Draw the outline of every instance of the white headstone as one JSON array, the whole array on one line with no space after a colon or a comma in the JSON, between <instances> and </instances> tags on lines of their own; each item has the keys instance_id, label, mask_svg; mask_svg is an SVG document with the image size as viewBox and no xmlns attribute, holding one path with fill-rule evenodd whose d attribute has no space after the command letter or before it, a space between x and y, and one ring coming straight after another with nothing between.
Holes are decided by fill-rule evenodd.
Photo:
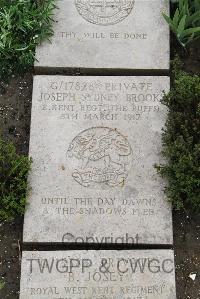
<instances>
[{"instance_id":1,"label":"white headstone","mask_svg":"<svg viewBox=\"0 0 200 299\"><path fill-rule=\"evenodd\" d=\"M136 70L165 70L169 69L169 28L162 15L162 11L168 14L169 8L169 0L67 0L57 1L58 9L55 10L55 21L53 25L54 35L50 42L45 42L37 49L35 65L36 69L43 68L78 68L90 70L98 69L111 70L119 69Z\"/></svg>"},{"instance_id":2,"label":"white headstone","mask_svg":"<svg viewBox=\"0 0 200 299\"><path fill-rule=\"evenodd\" d=\"M33 159L32 170L30 176L30 189L29 202L25 216L24 235L24 242L54 242L121 243L162 244L172 244L172 224L171 207L164 195L165 184L154 169L154 164L162 162L161 151L161 134L166 118L166 109L160 102L163 90L169 91L169 77L100 77L36 76L34 80L30 146L30 155Z\"/></svg>"},{"instance_id":3,"label":"white headstone","mask_svg":"<svg viewBox=\"0 0 200 299\"><path fill-rule=\"evenodd\" d=\"M22 258L22 265L21 284L20 299L103 299L176 299L173 250L141 250L139 251L72 251L24 252Z\"/></svg>"}]
</instances>

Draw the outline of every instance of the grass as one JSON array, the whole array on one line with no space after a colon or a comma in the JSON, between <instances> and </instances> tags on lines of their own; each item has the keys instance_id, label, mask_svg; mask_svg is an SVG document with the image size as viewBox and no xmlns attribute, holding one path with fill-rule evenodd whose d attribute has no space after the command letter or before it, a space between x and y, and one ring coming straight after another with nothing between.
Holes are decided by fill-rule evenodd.
<instances>
[{"instance_id":1,"label":"grass","mask_svg":"<svg viewBox=\"0 0 200 299\"><path fill-rule=\"evenodd\" d=\"M0 73L0 79L4 80L9 77L14 73L21 73L32 67L35 59L35 49L43 40L48 39L53 35L52 22L53 24L53 11L55 8L55 0L43 0L38 1L30 0L0 0L0 66L1 64Z\"/></svg>"},{"instance_id":2,"label":"grass","mask_svg":"<svg viewBox=\"0 0 200 299\"><path fill-rule=\"evenodd\" d=\"M30 159L26 156L17 154L15 147L13 143L4 141L0 136L0 203L0 221L5 220L10 220L14 219L18 215L23 215L25 210L27 194L28 189L27 180L28 175L31 165Z\"/></svg>"}]
</instances>

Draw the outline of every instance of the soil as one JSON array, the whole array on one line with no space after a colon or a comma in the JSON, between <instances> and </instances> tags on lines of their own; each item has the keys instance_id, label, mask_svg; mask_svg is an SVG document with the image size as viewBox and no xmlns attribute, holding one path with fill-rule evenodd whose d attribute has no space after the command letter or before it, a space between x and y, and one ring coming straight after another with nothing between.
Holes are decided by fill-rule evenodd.
<instances>
[{"instance_id":1,"label":"soil","mask_svg":"<svg viewBox=\"0 0 200 299\"><path fill-rule=\"evenodd\" d=\"M12 140L16 146L19 153L28 154L28 149L30 125L31 106L32 88L32 76L30 73L22 77L13 77L9 85L1 82L0 85L0 132L5 140ZM0 299L8 298L9 299L14 299L19 298L20 262L22 237L23 219L19 217L14 221L6 223L7 222L0 222Z\"/></svg>"},{"instance_id":2,"label":"soil","mask_svg":"<svg viewBox=\"0 0 200 299\"><path fill-rule=\"evenodd\" d=\"M199 215L189 214L173 211L174 233L174 242L176 269L177 299L200 299L200 219ZM6 139L12 140L16 145L18 152L28 154L28 149L30 125L32 86L32 74L28 73L21 77L13 77L9 85L0 82L0 126L2 135ZM23 219L19 217L12 222L8 223L4 222L0 224L0 299L15 299L19 298L20 267ZM185 69L190 72L200 72L200 50L198 46L194 45L189 53L186 53L177 46L178 51L185 63ZM188 276L192 274L197 274L194 281ZM172 48L172 58L175 52Z\"/></svg>"}]
</instances>

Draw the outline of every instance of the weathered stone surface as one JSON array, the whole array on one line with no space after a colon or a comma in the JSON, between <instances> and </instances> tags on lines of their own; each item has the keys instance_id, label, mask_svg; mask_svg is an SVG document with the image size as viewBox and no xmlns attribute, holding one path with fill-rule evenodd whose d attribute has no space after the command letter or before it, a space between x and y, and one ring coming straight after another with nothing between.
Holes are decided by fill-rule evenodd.
<instances>
[{"instance_id":1,"label":"weathered stone surface","mask_svg":"<svg viewBox=\"0 0 200 299\"><path fill-rule=\"evenodd\" d=\"M163 162L160 154L161 148L161 132L166 116L166 109L159 101L162 96L162 90L169 90L169 77L87 77L53 76L36 76L34 81L30 147L30 155L33 159L32 171L30 177L30 190L29 203L25 217L24 234L24 242L79 242L112 243L172 244L172 230L171 207L164 197L163 189L165 184L157 174L153 164Z\"/></svg>"},{"instance_id":2,"label":"weathered stone surface","mask_svg":"<svg viewBox=\"0 0 200 299\"><path fill-rule=\"evenodd\" d=\"M43 43L37 50L37 60L35 64L35 68L72 68L113 70L118 69L152 70L169 69L169 31L168 26L162 16L162 12L168 13L169 1L163 0L138 0L102 0L63 0L57 2L58 9L55 11L54 36L51 43L47 42Z\"/></svg>"},{"instance_id":3,"label":"weathered stone surface","mask_svg":"<svg viewBox=\"0 0 200 299\"><path fill-rule=\"evenodd\" d=\"M173 251L169 250L142 250L138 251L77 251L33 252L23 252L22 265L21 286L20 299L64 299L68 298L73 299L176 299L174 265L174 260Z\"/></svg>"}]
</instances>

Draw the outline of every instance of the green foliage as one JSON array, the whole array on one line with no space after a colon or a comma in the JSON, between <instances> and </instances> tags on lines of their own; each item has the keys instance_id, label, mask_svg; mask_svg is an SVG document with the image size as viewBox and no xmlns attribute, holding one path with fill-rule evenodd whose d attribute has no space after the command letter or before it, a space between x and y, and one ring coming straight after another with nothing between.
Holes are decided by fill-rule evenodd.
<instances>
[{"instance_id":1,"label":"green foliage","mask_svg":"<svg viewBox=\"0 0 200 299\"><path fill-rule=\"evenodd\" d=\"M33 65L35 52L35 47L41 43L45 39L49 39L53 35L52 24L52 14L55 7L55 0L45 0L41 1L29 0L0 0L0 66L1 64L0 73L0 78L8 77L15 72L21 72L26 70Z\"/></svg>"},{"instance_id":2,"label":"green foliage","mask_svg":"<svg viewBox=\"0 0 200 299\"><path fill-rule=\"evenodd\" d=\"M1 278L0 281L0 290L2 290L4 288L5 284L5 283Z\"/></svg>"},{"instance_id":3,"label":"green foliage","mask_svg":"<svg viewBox=\"0 0 200 299\"><path fill-rule=\"evenodd\" d=\"M170 92L164 96L162 102L168 107L169 111L168 117L163 135L163 154L166 159L166 164L157 166L158 171L162 176L168 180L168 185L166 189L166 193L169 199L173 204L176 209L191 209L200 212L200 76L195 75L191 75L180 70L174 70L174 82Z\"/></svg>"},{"instance_id":4,"label":"green foliage","mask_svg":"<svg viewBox=\"0 0 200 299\"><path fill-rule=\"evenodd\" d=\"M27 187L27 178L29 170L30 170L31 162L27 156L17 154L15 147L12 143L8 143L4 141L0 138L0 220L8 220L13 219L16 215L20 215L24 214L25 207L26 203Z\"/></svg>"},{"instance_id":5,"label":"green foliage","mask_svg":"<svg viewBox=\"0 0 200 299\"><path fill-rule=\"evenodd\" d=\"M164 17L171 29L175 34L180 44L184 47L191 42L195 40L200 38L200 0L180 0L176 1L173 1L177 7L174 16L171 18L165 14L163 14Z\"/></svg>"}]
</instances>

